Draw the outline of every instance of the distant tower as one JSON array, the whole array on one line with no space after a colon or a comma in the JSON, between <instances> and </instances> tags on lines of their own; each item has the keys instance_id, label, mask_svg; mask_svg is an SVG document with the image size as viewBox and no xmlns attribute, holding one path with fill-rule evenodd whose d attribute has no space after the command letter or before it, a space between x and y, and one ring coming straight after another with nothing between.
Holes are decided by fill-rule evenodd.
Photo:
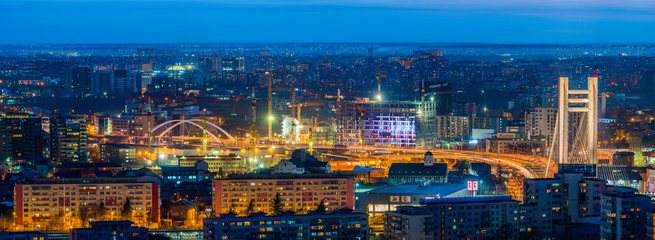
<instances>
[{"instance_id":1,"label":"distant tower","mask_svg":"<svg viewBox=\"0 0 655 240\"><path fill-rule=\"evenodd\" d=\"M642 146L643 132L642 130L636 129L635 130L631 130L629 133L629 150L634 153L634 165L637 166L644 166L646 165L643 160Z\"/></svg>"},{"instance_id":2,"label":"distant tower","mask_svg":"<svg viewBox=\"0 0 655 240\"><path fill-rule=\"evenodd\" d=\"M598 76L588 77L588 86L586 90L575 90L569 89L569 79L566 77L559 77L559 104L558 115L559 125L558 129L559 137L558 147L559 151L559 164L577 164L569 159L569 150L571 143L569 143L569 112L581 112L586 113L587 118L586 125L581 127L578 131L586 130L584 140L584 148L586 152L587 160L586 164L597 164L597 133L598 111ZM586 97L576 98L569 98L572 95L586 95ZM569 106L571 104L585 105L583 106ZM563 166L559 166L561 171Z\"/></svg>"},{"instance_id":3,"label":"distant tower","mask_svg":"<svg viewBox=\"0 0 655 240\"><path fill-rule=\"evenodd\" d=\"M434 162L433 154L429 151L425 153L424 158L424 166L433 166Z\"/></svg>"}]
</instances>

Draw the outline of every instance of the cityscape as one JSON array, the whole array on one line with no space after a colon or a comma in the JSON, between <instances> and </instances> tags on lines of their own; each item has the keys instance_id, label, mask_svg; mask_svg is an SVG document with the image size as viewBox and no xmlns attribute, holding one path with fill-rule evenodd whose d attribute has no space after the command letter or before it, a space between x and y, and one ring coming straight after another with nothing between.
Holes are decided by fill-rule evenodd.
<instances>
[{"instance_id":1,"label":"cityscape","mask_svg":"<svg viewBox=\"0 0 655 240\"><path fill-rule=\"evenodd\" d=\"M353 239L391 240L509 239L544 240L575 239L655 239L655 45L652 34L616 26L632 21L637 26L655 26L655 4L630 0L623 6L603 1L605 5L581 1L525 4L498 0L499 6L526 13L495 12L489 3L473 0L441 7L425 2L409 3L356 1L352 3L227 1L95 1L29 0L0 3L9 25L0 41L0 239L140 240ZM461 16L500 27L507 17L534 27L499 29L494 38ZM452 23L440 32L424 32L431 24L416 26L405 23L451 15ZM154 19L167 19L187 18L188 30L172 23L167 27L140 28ZM71 8L81 15L76 31L44 29L69 24ZM371 15L400 19L398 25L382 19L376 24L360 19ZM205 19L202 14L224 13L223 20ZM572 32L568 29L594 22L586 31ZM543 15L551 11L561 11L561 21ZM259 35L252 25L271 21ZM342 18L325 24L325 16L337 13ZM138 20L124 26L125 33L113 31L126 20ZM581 11L580 19L568 17L572 10ZM581 3L589 4L594 11L579 9ZM242 20L243 30L232 26ZM371 25L358 29L361 20ZM600 34L604 39L585 39ZM432 18L422 11L435 11ZM271 18L269 10L281 13Z\"/></svg>"}]
</instances>

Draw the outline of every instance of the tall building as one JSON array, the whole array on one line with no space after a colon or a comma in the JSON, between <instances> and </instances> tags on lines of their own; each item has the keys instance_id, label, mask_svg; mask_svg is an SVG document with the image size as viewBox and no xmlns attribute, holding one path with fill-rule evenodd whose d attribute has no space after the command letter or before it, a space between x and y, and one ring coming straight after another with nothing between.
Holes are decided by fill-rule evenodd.
<instances>
[{"instance_id":1,"label":"tall building","mask_svg":"<svg viewBox=\"0 0 655 240\"><path fill-rule=\"evenodd\" d=\"M52 161L56 163L69 162L82 162L86 161L88 156L87 147L87 139L86 116L81 114L58 114L50 116L50 156Z\"/></svg>"},{"instance_id":2,"label":"tall building","mask_svg":"<svg viewBox=\"0 0 655 240\"><path fill-rule=\"evenodd\" d=\"M0 143L0 159L18 159L27 160L27 163L33 164L43 156L42 151L44 143L44 136L41 127L41 117L35 115L23 114L5 114L0 117Z\"/></svg>"},{"instance_id":3,"label":"tall building","mask_svg":"<svg viewBox=\"0 0 655 240\"><path fill-rule=\"evenodd\" d=\"M241 71L241 72L245 71L245 64L244 57L223 57L225 58L221 58L221 68L223 72Z\"/></svg>"},{"instance_id":4,"label":"tall building","mask_svg":"<svg viewBox=\"0 0 655 240\"><path fill-rule=\"evenodd\" d=\"M395 211L387 212L385 221L384 236L388 239L519 239L519 224L518 219L519 201L512 200L510 196L494 196L492 197L473 197L426 199L421 199L421 206L398 206Z\"/></svg>"},{"instance_id":5,"label":"tall building","mask_svg":"<svg viewBox=\"0 0 655 240\"><path fill-rule=\"evenodd\" d=\"M93 116L94 133L98 135L112 135L112 117L109 115L105 113L95 113Z\"/></svg>"},{"instance_id":6,"label":"tall building","mask_svg":"<svg viewBox=\"0 0 655 240\"><path fill-rule=\"evenodd\" d=\"M601 228L600 234L601 240L630 239L653 239L653 234L652 229L653 223L651 218L650 223L647 214L652 214L652 210L651 197L644 195L636 194L637 190L633 188L623 187L613 187L612 191L602 194L601 199Z\"/></svg>"},{"instance_id":7,"label":"tall building","mask_svg":"<svg viewBox=\"0 0 655 240\"><path fill-rule=\"evenodd\" d=\"M135 136L146 136L155 126L155 115L150 112L136 112L131 114L130 126L130 135Z\"/></svg>"},{"instance_id":8,"label":"tall building","mask_svg":"<svg viewBox=\"0 0 655 240\"><path fill-rule=\"evenodd\" d=\"M101 70L94 72L92 82L92 93L99 95L127 95L141 91L142 77L140 71L114 70Z\"/></svg>"},{"instance_id":9,"label":"tall building","mask_svg":"<svg viewBox=\"0 0 655 240\"><path fill-rule=\"evenodd\" d=\"M565 229L567 224L571 224L578 223L578 218L583 217L596 216L600 216L600 195L604 193L607 189L607 182L603 180L583 178L581 174L559 174L551 178L525 179L523 189L524 193L523 204L534 207L531 218L535 220L533 231L537 239L562 239L565 234Z\"/></svg>"},{"instance_id":10,"label":"tall building","mask_svg":"<svg viewBox=\"0 0 655 240\"><path fill-rule=\"evenodd\" d=\"M17 223L25 228L36 229L43 227L58 215L78 215L83 207L96 209L102 205L106 210L106 218L118 218L125 203L129 198L132 209L131 218L136 221L143 222L151 220L155 224L159 222L160 211L159 186L156 182L143 182L138 178L67 178L62 179L36 179L31 183L16 184L14 190L14 200Z\"/></svg>"},{"instance_id":11,"label":"tall building","mask_svg":"<svg viewBox=\"0 0 655 240\"><path fill-rule=\"evenodd\" d=\"M337 108L336 135L336 144L353 145L359 145L363 139L363 145L399 146L406 147L412 147L416 146L416 141L415 124L417 107L415 103L407 102L340 102Z\"/></svg>"},{"instance_id":12,"label":"tall building","mask_svg":"<svg viewBox=\"0 0 655 240\"><path fill-rule=\"evenodd\" d=\"M65 73L64 82L64 87L69 91L73 93L80 94L89 94L93 92L91 92L92 86L92 72L90 68L84 66L75 67L66 69Z\"/></svg>"},{"instance_id":13,"label":"tall building","mask_svg":"<svg viewBox=\"0 0 655 240\"><path fill-rule=\"evenodd\" d=\"M469 139L471 132L470 116L458 116L446 115L444 116L436 116L436 131L435 138L439 141L466 140Z\"/></svg>"},{"instance_id":14,"label":"tall building","mask_svg":"<svg viewBox=\"0 0 655 240\"><path fill-rule=\"evenodd\" d=\"M221 240L225 239L236 240L263 239L278 240L309 239L323 240L334 239L368 239L368 218L367 214L363 213L352 212L352 210L337 210L332 212L323 212L315 211L304 214L297 215L293 212L287 212L277 215L268 215L264 213L252 213L244 217L233 213L223 214L219 217L207 218L203 219L203 240Z\"/></svg>"},{"instance_id":15,"label":"tall building","mask_svg":"<svg viewBox=\"0 0 655 240\"><path fill-rule=\"evenodd\" d=\"M327 174L280 174L274 175L252 174L250 175L231 175L227 178L215 179L213 183L213 196L215 213L227 213L231 211L238 213L246 212L248 205L252 202L254 211L273 212L272 201L279 195L283 211L294 211L299 212L315 210L322 200L329 210L340 209L354 209L354 183L351 177Z\"/></svg>"},{"instance_id":16,"label":"tall building","mask_svg":"<svg viewBox=\"0 0 655 240\"><path fill-rule=\"evenodd\" d=\"M642 149L643 131L638 129L633 130L629 131L629 150L634 153L634 165L637 166L646 166L646 163L644 159Z\"/></svg>"}]
</instances>

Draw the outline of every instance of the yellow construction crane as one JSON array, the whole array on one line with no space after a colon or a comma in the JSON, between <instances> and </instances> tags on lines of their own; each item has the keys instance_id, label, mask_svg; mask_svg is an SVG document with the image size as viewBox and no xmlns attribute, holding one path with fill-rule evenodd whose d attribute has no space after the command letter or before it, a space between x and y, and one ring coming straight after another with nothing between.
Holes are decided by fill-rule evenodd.
<instances>
[{"instance_id":1,"label":"yellow construction crane","mask_svg":"<svg viewBox=\"0 0 655 240\"><path fill-rule=\"evenodd\" d=\"M301 116L301 111L302 107L319 106L324 106L325 104L326 103L318 102L307 102L305 103L301 103L289 105L288 107L294 108L295 106L297 109L297 113L294 114L298 122L300 122Z\"/></svg>"},{"instance_id":2,"label":"yellow construction crane","mask_svg":"<svg viewBox=\"0 0 655 240\"><path fill-rule=\"evenodd\" d=\"M292 71L278 70L276 71L257 72L253 74L260 75L266 75L267 77L268 99L268 136L269 141L272 141L272 123L273 119L272 106L272 77L273 75L284 74L297 73L297 71Z\"/></svg>"},{"instance_id":3,"label":"yellow construction crane","mask_svg":"<svg viewBox=\"0 0 655 240\"><path fill-rule=\"evenodd\" d=\"M291 97L291 105L295 106L296 104L296 92L299 91L306 92L306 90L305 89L289 88L273 88L272 91L286 91L291 92L292 96ZM299 118L297 119L301 118L294 113L293 116L295 118Z\"/></svg>"}]
</instances>

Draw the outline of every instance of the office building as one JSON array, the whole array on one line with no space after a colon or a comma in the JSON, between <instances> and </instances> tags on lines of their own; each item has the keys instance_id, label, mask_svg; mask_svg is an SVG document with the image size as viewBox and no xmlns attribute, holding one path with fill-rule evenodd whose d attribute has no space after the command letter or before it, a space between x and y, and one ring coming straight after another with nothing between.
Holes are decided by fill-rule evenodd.
<instances>
[{"instance_id":1,"label":"office building","mask_svg":"<svg viewBox=\"0 0 655 240\"><path fill-rule=\"evenodd\" d=\"M634 153L634 166L646 166L645 158L644 158L642 149L643 131L644 130L637 129L629 131L629 150Z\"/></svg>"},{"instance_id":2,"label":"office building","mask_svg":"<svg viewBox=\"0 0 655 240\"><path fill-rule=\"evenodd\" d=\"M436 130L435 137L438 141L455 141L468 140L470 136L471 132L470 117L466 116L441 115L435 117Z\"/></svg>"},{"instance_id":3,"label":"office building","mask_svg":"<svg viewBox=\"0 0 655 240\"><path fill-rule=\"evenodd\" d=\"M389 239L519 239L518 232L519 228L518 217L519 201L512 200L510 196L495 196L491 197L474 197L427 199L421 200L421 206L399 206L396 210L386 213L384 236Z\"/></svg>"},{"instance_id":4,"label":"office building","mask_svg":"<svg viewBox=\"0 0 655 240\"><path fill-rule=\"evenodd\" d=\"M231 175L226 178L213 180L213 200L216 213L226 213L232 211L239 213L244 213L252 200L255 211L273 212L272 200L279 196L283 211L294 211L299 212L315 210L322 200L329 210L340 209L354 209L354 186L353 179L349 177L329 174L280 174L276 175L258 174L250 174L248 175Z\"/></svg>"},{"instance_id":5,"label":"office building","mask_svg":"<svg viewBox=\"0 0 655 240\"><path fill-rule=\"evenodd\" d=\"M135 223L134 222L128 221L97 221L93 222L90 222L91 228L76 228L70 230L70 239L73 240L148 240L148 228L131 226Z\"/></svg>"},{"instance_id":6,"label":"office building","mask_svg":"<svg viewBox=\"0 0 655 240\"><path fill-rule=\"evenodd\" d=\"M395 146L408 147L412 147L416 146L416 141L415 124L417 107L415 103L405 102L372 102L364 101L362 102L340 102L337 107L336 134L336 144L351 145L360 145L362 140L364 145Z\"/></svg>"},{"instance_id":7,"label":"office building","mask_svg":"<svg viewBox=\"0 0 655 240\"><path fill-rule=\"evenodd\" d=\"M223 72L241 71L241 72L245 71L245 62L244 57L224 57L222 58L221 59L221 68Z\"/></svg>"},{"instance_id":8,"label":"office building","mask_svg":"<svg viewBox=\"0 0 655 240\"><path fill-rule=\"evenodd\" d=\"M0 159L4 159L27 160L27 163L34 164L36 160L42 159L42 150L44 146L44 135L41 126L41 117L35 115L23 114L3 114L0 118L0 143Z\"/></svg>"},{"instance_id":9,"label":"office building","mask_svg":"<svg viewBox=\"0 0 655 240\"><path fill-rule=\"evenodd\" d=\"M97 135L112 135L112 117L106 113L95 113L93 116L93 121L94 129L93 133Z\"/></svg>"},{"instance_id":10,"label":"office building","mask_svg":"<svg viewBox=\"0 0 655 240\"><path fill-rule=\"evenodd\" d=\"M132 208L131 217L134 221L144 223L150 219L152 224L158 223L160 214L160 194L159 185L154 182L141 182L148 180L144 178L126 178L73 178L51 179L36 179L31 183L16 184L14 190L14 200L17 223L25 228L38 229L47 225L51 219L56 219L56 215L63 216L78 215L83 207L96 208L103 205L107 211L105 218L116 218L120 215L122 207L129 197Z\"/></svg>"},{"instance_id":11,"label":"office building","mask_svg":"<svg viewBox=\"0 0 655 240\"><path fill-rule=\"evenodd\" d=\"M131 115L121 115L117 117L111 119L112 125L112 135L121 135L125 136L130 134L130 129Z\"/></svg>"},{"instance_id":12,"label":"office building","mask_svg":"<svg viewBox=\"0 0 655 240\"><path fill-rule=\"evenodd\" d=\"M223 214L219 217L205 218L203 222L203 240L220 240L224 239L237 240L262 239L279 240L306 239L329 240L330 239L368 239L368 216L364 213L351 212L353 210L336 210L329 212L312 211L305 214L297 214L294 212L286 212L276 215L268 215L265 213L252 213L246 216L238 216L232 213Z\"/></svg>"},{"instance_id":13,"label":"office building","mask_svg":"<svg viewBox=\"0 0 655 240\"><path fill-rule=\"evenodd\" d=\"M131 114L130 127L130 136L146 136L151 129L155 128L155 117L153 113L149 112L136 112Z\"/></svg>"},{"instance_id":14,"label":"office building","mask_svg":"<svg viewBox=\"0 0 655 240\"><path fill-rule=\"evenodd\" d=\"M136 161L136 147L124 144L100 144L100 156L102 161L109 162L118 163L116 164L135 163Z\"/></svg>"},{"instance_id":15,"label":"office building","mask_svg":"<svg viewBox=\"0 0 655 240\"><path fill-rule=\"evenodd\" d=\"M86 161L88 157L87 146L87 141L86 116L81 114L57 114L50 117L50 156L52 161L56 163L67 162L82 162Z\"/></svg>"}]
</instances>

